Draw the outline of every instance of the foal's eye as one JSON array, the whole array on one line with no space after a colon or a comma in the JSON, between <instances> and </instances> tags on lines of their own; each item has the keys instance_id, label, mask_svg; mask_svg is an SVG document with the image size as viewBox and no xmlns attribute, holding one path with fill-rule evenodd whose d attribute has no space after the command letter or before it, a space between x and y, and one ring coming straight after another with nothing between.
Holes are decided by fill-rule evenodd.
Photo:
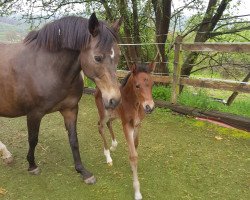
<instances>
[{"instance_id":1,"label":"foal's eye","mask_svg":"<svg viewBox=\"0 0 250 200\"><path fill-rule=\"evenodd\" d=\"M102 56L94 56L95 61L99 63L102 62L103 58Z\"/></svg>"},{"instance_id":2,"label":"foal's eye","mask_svg":"<svg viewBox=\"0 0 250 200\"><path fill-rule=\"evenodd\" d=\"M138 84L136 84L136 88L139 89L140 87L140 85Z\"/></svg>"}]
</instances>

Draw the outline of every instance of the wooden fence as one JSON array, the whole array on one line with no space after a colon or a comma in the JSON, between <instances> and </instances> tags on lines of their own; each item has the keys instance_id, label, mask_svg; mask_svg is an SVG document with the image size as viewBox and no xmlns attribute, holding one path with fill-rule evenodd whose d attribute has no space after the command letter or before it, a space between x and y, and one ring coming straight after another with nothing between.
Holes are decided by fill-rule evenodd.
<instances>
[{"instance_id":1,"label":"wooden fence","mask_svg":"<svg viewBox=\"0 0 250 200\"><path fill-rule=\"evenodd\" d=\"M250 43L198 43L192 44L186 43L182 43L182 37L178 35L175 41L174 64L173 76L152 75L154 82L162 83L167 84L171 83L172 85L171 103L176 105L179 92L180 85L186 85L198 87L217 89L241 92L246 93L250 93L250 83L246 82L234 81L216 79L212 79L200 78L198 79L185 77L181 77L182 53L182 51L210 52L234 52L243 53L250 52ZM119 70L117 72L118 77L121 78L125 77L129 71Z\"/></svg>"},{"instance_id":2,"label":"wooden fence","mask_svg":"<svg viewBox=\"0 0 250 200\"><path fill-rule=\"evenodd\" d=\"M250 118L216 111L205 111L197 108L193 108L180 105L177 104L177 97L178 99L180 85L187 85L196 87L200 87L216 89L233 91L238 92L250 93L250 83L246 82L234 81L223 80L217 79L210 79L200 78L198 79L185 77L181 77L182 53L183 50L188 51L216 52L250 52L250 43L235 43L231 44L221 43L222 44L214 43L198 43L192 44L182 43L182 39L179 35L175 41L174 64L174 70L172 76L152 75L154 82L159 83L168 84L172 84L172 88L171 101L170 103L163 101L155 101L156 106L168 108L175 112L190 116L208 119L224 123L237 128L245 130L250 132ZM118 78L123 78L130 72L123 70L118 70L117 73ZM92 94L94 91L94 89L88 88L84 88L84 93Z\"/></svg>"}]
</instances>

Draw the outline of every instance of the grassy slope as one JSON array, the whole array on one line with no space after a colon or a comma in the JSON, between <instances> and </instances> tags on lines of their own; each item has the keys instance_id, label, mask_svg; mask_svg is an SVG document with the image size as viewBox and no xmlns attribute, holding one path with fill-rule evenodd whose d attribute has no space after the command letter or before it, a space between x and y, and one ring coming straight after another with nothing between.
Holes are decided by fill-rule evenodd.
<instances>
[{"instance_id":1,"label":"grassy slope","mask_svg":"<svg viewBox=\"0 0 250 200\"><path fill-rule=\"evenodd\" d=\"M170 200L189 199L243 199L249 199L250 193L249 186L250 134L246 132L221 128L211 124L197 121L193 119L171 114L169 111L157 109L154 113L147 117L142 126L141 133L141 142L139 148L139 176L141 183L141 188L144 199ZM27 147L25 118L12 119L0 118L0 124L1 130L0 135L1 141L7 144L15 157L15 163L13 167L4 166L0 161L0 186L8 191L5 196L0 195L0 199L9 199L13 200L22 199L59 199L106 200L115 199L124 200L133 199L132 181L125 141L121 132L120 122L115 123L114 129L117 133L119 145L117 151L112 154L114 162L113 167L108 167L102 154L102 143L97 130L97 115L92 96L84 96L80 108L78 124L79 141L83 160L88 168L96 175L98 182L95 186L87 186L81 181L80 176L75 173L66 134L61 116L57 113L46 116L42 122L41 128L40 141L37 148L36 157L42 172L39 176L29 176L26 170L27 166L26 158ZM216 140L214 136L221 136L223 140Z\"/></svg>"},{"instance_id":2,"label":"grassy slope","mask_svg":"<svg viewBox=\"0 0 250 200\"><path fill-rule=\"evenodd\" d=\"M26 35L28 29L27 26L23 25L17 25L17 26L1 22L0 23L0 41L5 42L7 41L7 34L10 32L14 32L19 34L23 36Z\"/></svg>"}]
</instances>

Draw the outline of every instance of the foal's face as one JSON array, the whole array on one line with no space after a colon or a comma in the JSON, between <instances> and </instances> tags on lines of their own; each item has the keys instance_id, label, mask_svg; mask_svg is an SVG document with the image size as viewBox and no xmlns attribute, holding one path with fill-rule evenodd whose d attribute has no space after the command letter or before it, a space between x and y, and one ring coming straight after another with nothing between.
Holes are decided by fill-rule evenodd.
<instances>
[{"instance_id":1,"label":"foal's face","mask_svg":"<svg viewBox=\"0 0 250 200\"><path fill-rule=\"evenodd\" d=\"M134 91L136 91L136 94L140 102L143 106L145 113L150 113L153 111L154 107L154 103L153 99L152 94L153 81L151 75L150 77L150 73L143 72L139 72L139 73L134 74Z\"/></svg>"}]
</instances>

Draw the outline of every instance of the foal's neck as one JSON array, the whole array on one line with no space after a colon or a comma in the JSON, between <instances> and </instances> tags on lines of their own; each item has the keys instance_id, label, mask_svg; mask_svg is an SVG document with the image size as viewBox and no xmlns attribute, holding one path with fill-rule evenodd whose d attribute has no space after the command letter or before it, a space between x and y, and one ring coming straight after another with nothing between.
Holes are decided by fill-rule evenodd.
<instances>
[{"instance_id":1,"label":"foal's neck","mask_svg":"<svg viewBox=\"0 0 250 200\"><path fill-rule=\"evenodd\" d=\"M131 78L130 76L125 86L121 88L122 102L123 102L130 105L130 107L132 106L134 108L138 108L140 104L139 99L138 99L136 94L134 90L133 83L133 77L132 77L133 75L131 74Z\"/></svg>"}]
</instances>

